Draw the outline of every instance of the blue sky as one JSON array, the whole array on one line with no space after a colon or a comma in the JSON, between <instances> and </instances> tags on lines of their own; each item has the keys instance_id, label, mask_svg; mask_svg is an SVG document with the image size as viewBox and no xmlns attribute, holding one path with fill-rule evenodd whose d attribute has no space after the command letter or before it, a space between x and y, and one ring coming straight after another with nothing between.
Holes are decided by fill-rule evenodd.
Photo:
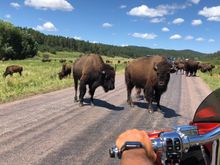
<instances>
[{"instance_id":1,"label":"blue sky","mask_svg":"<svg viewBox=\"0 0 220 165\"><path fill-rule=\"evenodd\" d=\"M133 45L154 48L174 49L176 50L189 49L206 53L212 53L220 50L220 1L218 0L158 0L8 0L0 2L0 19L8 21L17 26L33 28L46 34L59 35L65 36L87 41L122 46Z\"/></svg>"}]
</instances>

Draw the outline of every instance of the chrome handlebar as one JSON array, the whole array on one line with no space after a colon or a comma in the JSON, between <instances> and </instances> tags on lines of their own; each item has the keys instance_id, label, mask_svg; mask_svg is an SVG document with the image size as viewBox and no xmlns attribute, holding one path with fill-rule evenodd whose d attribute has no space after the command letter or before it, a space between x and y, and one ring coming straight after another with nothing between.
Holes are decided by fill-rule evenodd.
<instances>
[{"instance_id":1,"label":"chrome handlebar","mask_svg":"<svg viewBox=\"0 0 220 165\"><path fill-rule=\"evenodd\" d=\"M167 164L166 162L172 161L173 162L179 163L181 158L183 154L184 153L188 152L189 148L195 146L201 146L208 143L218 139L220 139L220 127L218 127L207 133L202 135L199 135L198 130L196 126L187 125L185 126L180 126L174 127L172 131L170 132L163 132L159 134L159 138L153 139L152 140L152 144L155 152L160 152L161 154L161 160L162 164ZM113 148L109 150L110 156L111 157L117 157L115 156L121 155L121 151L115 146Z\"/></svg>"}]
</instances>

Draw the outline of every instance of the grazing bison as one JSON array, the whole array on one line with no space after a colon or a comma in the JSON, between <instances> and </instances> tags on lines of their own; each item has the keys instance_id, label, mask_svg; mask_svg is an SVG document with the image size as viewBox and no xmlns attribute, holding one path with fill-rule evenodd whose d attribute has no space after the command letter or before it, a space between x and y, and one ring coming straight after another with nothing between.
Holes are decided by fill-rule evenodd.
<instances>
[{"instance_id":1,"label":"grazing bison","mask_svg":"<svg viewBox=\"0 0 220 165\"><path fill-rule=\"evenodd\" d=\"M5 71L3 75L3 77L7 77L5 76L10 75L11 75L12 77L13 73L17 73L17 71L20 75L21 76L22 75L23 67L22 66L14 65L10 65L12 66L7 66Z\"/></svg>"},{"instance_id":2,"label":"grazing bison","mask_svg":"<svg viewBox=\"0 0 220 165\"><path fill-rule=\"evenodd\" d=\"M44 59L43 57L42 62L51 62L51 59L45 58Z\"/></svg>"},{"instance_id":3,"label":"grazing bison","mask_svg":"<svg viewBox=\"0 0 220 165\"><path fill-rule=\"evenodd\" d=\"M66 59L60 59L59 62L61 63L65 63L66 61Z\"/></svg>"},{"instance_id":4,"label":"grazing bison","mask_svg":"<svg viewBox=\"0 0 220 165\"><path fill-rule=\"evenodd\" d=\"M192 59L188 59L190 60L185 61L184 68L185 66L185 72L186 76L196 76L197 71L199 68L199 62L196 61Z\"/></svg>"},{"instance_id":5,"label":"grazing bison","mask_svg":"<svg viewBox=\"0 0 220 165\"><path fill-rule=\"evenodd\" d=\"M208 71L210 74L211 77L212 75L212 69L216 67L215 66L211 64L207 63L202 63L204 64L199 64L199 67L200 71L204 73Z\"/></svg>"},{"instance_id":6,"label":"grazing bison","mask_svg":"<svg viewBox=\"0 0 220 165\"><path fill-rule=\"evenodd\" d=\"M61 72L58 73L59 79L62 80L63 78L71 75L71 66L65 63L65 64L62 65L62 68Z\"/></svg>"},{"instance_id":7,"label":"grazing bison","mask_svg":"<svg viewBox=\"0 0 220 165\"><path fill-rule=\"evenodd\" d=\"M125 80L127 88L127 100L128 104L132 106L133 104L131 97L131 92L134 86L135 87L144 89L144 93L145 97L149 104L148 105L147 109L148 109L150 113L153 112L152 106L152 102L154 98L157 103L157 109L159 110L161 109L160 104L160 99L162 94L166 91L167 87L170 77L170 73L173 73L174 71L171 64L169 63L165 57L157 56L154 56L150 57L142 57L137 59L133 61L128 64L125 70Z\"/></svg>"},{"instance_id":8,"label":"grazing bison","mask_svg":"<svg viewBox=\"0 0 220 165\"><path fill-rule=\"evenodd\" d=\"M90 86L89 87L89 92L91 96L91 104L94 105L93 99L94 93L96 89L98 86L102 86L105 92L107 92L114 89L115 77L115 71L113 67L109 65L104 63L102 58L98 55L90 54L92 55L88 55L82 56L76 60L73 66L73 75L75 87L75 101L77 101L77 94L78 80L80 80L80 92L79 96L80 106L84 105L83 104L83 98L86 92L86 85Z\"/></svg>"}]
</instances>

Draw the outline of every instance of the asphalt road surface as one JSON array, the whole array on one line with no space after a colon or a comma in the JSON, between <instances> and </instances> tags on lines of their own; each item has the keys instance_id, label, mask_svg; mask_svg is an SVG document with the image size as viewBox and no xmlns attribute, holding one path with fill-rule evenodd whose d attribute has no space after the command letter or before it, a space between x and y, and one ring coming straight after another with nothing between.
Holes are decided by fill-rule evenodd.
<instances>
[{"instance_id":1,"label":"asphalt road surface","mask_svg":"<svg viewBox=\"0 0 220 165\"><path fill-rule=\"evenodd\" d=\"M203 83L199 77L187 77L179 74L177 75L173 74L170 80L167 92L162 96L161 103L164 114L156 112L150 115L146 109L146 102L143 100L137 100L134 96L135 108L130 108L126 102L126 90L123 75L116 77L116 88L113 92L104 93L103 88L98 88L95 94L95 102L96 106L93 107L89 105L89 99L85 99L86 103L84 107L79 107L78 103L74 103L73 98L73 88L70 88L58 91L31 97L30 98L0 105L0 165L28 165L32 164L45 165L93 165L97 164L104 165L116 165L120 162L118 160L109 158L108 149L113 145L116 138L120 133L128 129L134 128L147 130L162 129L170 128L175 125L187 124L192 119L194 112L202 100L212 91Z\"/></svg>"}]
</instances>

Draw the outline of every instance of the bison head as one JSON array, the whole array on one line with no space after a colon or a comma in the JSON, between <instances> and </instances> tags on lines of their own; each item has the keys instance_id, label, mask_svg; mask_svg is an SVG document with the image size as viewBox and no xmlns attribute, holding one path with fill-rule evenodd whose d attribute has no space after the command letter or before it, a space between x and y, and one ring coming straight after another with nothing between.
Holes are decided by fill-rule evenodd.
<instances>
[{"instance_id":1,"label":"bison head","mask_svg":"<svg viewBox=\"0 0 220 165\"><path fill-rule=\"evenodd\" d=\"M174 68L173 68L171 64L166 61L164 61L157 64L154 64L154 70L156 71L157 79L157 87L162 88L166 88L170 78L170 73L171 73L176 69Z\"/></svg>"},{"instance_id":2,"label":"bison head","mask_svg":"<svg viewBox=\"0 0 220 165\"><path fill-rule=\"evenodd\" d=\"M8 75L7 72L4 72L3 75L4 78Z\"/></svg>"},{"instance_id":3,"label":"bison head","mask_svg":"<svg viewBox=\"0 0 220 165\"><path fill-rule=\"evenodd\" d=\"M101 73L102 81L102 86L105 92L109 92L107 91L112 90L115 88L115 72L114 68L109 65L105 64L105 65Z\"/></svg>"},{"instance_id":4,"label":"bison head","mask_svg":"<svg viewBox=\"0 0 220 165\"><path fill-rule=\"evenodd\" d=\"M64 77L64 73L63 72L59 72L58 75L58 76L61 81Z\"/></svg>"}]
</instances>

